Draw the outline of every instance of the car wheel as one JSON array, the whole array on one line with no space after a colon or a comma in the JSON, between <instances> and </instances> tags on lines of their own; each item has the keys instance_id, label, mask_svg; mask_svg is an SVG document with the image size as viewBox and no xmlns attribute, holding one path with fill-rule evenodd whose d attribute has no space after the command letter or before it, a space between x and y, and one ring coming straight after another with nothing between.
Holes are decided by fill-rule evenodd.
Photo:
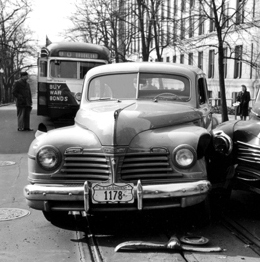
<instances>
[{"instance_id":1,"label":"car wheel","mask_svg":"<svg viewBox=\"0 0 260 262\"><path fill-rule=\"evenodd\" d=\"M210 200L211 198L212 205L218 209L225 210L228 206L229 202L232 192L232 185L230 185L226 188L217 188L213 190L212 191L210 195Z\"/></svg>"},{"instance_id":2,"label":"car wheel","mask_svg":"<svg viewBox=\"0 0 260 262\"><path fill-rule=\"evenodd\" d=\"M204 201L196 205L185 208L186 212L185 211L185 216L187 217L190 222L189 223L196 227L203 227L209 224L211 220L211 210L209 198L207 197Z\"/></svg>"},{"instance_id":3,"label":"car wheel","mask_svg":"<svg viewBox=\"0 0 260 262\"><path fill-rule=\"evenodd\" d=\"M195 210L196 209L195 213L197 217L197 219L198 225L203 226L205 226L209 224L211 220L211 207L209 199L209 197L208 196L205 200L197 205L194 206Z\"/></svg>"},{"instance_id":4,"label":"car wheel","mask_svg":"<svg viewBox=\"0 0 260 262\"><path fill-rule=\"evenodd\" d=\"M69 220L69 215L68 211L42 211L44 216L49 222L54 223L66 221L68 218Z\"/></svg>"}]
</instances>

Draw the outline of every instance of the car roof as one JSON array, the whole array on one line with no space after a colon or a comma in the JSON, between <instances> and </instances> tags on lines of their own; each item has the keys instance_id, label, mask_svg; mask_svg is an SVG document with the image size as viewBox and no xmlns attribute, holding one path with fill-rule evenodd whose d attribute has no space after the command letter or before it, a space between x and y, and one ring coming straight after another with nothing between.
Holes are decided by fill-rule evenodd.
<instances>
[{"instance_id":1,"label":"car roof","mask_svg":"<svg viewBox=\"0 0 260 262\"><path fill-rule=\"evenodd\" d=\"M118 63L99 66L92 69L87 73L87 77L91 77L95 75L101 74L118 73L135 73L139 72L146 73L158 73L173 74L173 73L182 75L186 75L191 77L197 74L204 74L202 70L201 69L194 66L187 65L181 64L157 62L126 62L124 63Z\"/></svg>"}]
</instances>

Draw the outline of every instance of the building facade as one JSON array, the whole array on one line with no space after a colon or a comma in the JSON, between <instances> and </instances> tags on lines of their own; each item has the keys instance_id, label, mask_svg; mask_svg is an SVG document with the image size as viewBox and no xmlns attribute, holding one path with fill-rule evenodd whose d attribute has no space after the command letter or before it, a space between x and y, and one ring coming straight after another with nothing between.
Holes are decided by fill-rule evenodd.
<instances>
[{"instance_id":1,"label":"building facade","mask_svg":"<svg viewBox=\"0 0 260 262\"><path fill-rule=\"evenodd\" d=\"M241 91L241 84L246 85L253 101L260 87L260 48L259 44L260 30L260 1L256 0L204 0L201 4L199 0L161 0L156 19L160 20L160 36L161 50L162 56L161 61L165 62L189 64L199 67L207 74L210 96L211 98L220 98L219 81L218 42L216 26L216 18L213 13L214 9L212 5L215 4L218 9L218 19L222 28L222 36L224 48L224 60L223 65L226 90L226 97L229 101L228 106L232 105L238 92ZM133 60L142 60L140 49L142 46L139 39L133 42L129 57ZM149 61L158 61L154 41L152 41ZM145 14L143 19L147 21L147 18L152 16Z\"/></svg>"}]
</instances>

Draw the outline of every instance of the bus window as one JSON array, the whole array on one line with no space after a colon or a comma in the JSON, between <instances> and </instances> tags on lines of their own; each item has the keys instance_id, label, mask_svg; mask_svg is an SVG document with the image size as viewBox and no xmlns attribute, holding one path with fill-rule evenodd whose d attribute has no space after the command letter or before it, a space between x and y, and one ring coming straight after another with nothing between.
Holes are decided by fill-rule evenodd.
<instances>
[{"instance_id":1,"label":"bus window","mask_svg":"<svg viewBox=\"0 0 260 262\"><path fill-rule=\"evenodd\" d=\"M50 63L51 71L51 75L52 77L65 78L70 78L77 79L77 62L75 61L52 60Z\"/></svg>"},{"instance_id":2,"label":"bus window","mask_svg":"<svg viewBox=\"0 0 260 262\"><path fill-rule=\"evenodd\" d=\"M40 77L47 77L47 61L40 61Z\"/></svg>"},{"instance_id":3,"label":"bus window","mask_svg":"<svg viewBox=\"0 0 260 262\"><path fill-rule=\"evenodd\" d=\"M80 79L83 79L85 75L91 68L104 64L105 63L89 62L80 62Z\"/></svg>"}]
</instances>

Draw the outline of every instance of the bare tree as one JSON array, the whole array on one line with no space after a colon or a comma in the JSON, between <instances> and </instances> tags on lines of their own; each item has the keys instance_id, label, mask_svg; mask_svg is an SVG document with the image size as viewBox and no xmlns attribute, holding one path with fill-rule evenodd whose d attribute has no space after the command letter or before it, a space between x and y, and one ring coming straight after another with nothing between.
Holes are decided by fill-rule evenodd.
<instances>
[{"instance_id":1,"label":"bare tree","mask_svg":"<svg viewBox=\"0 0 260 262\"><path fill-rule=\"evenodd\" d=\"M131 40L131 36L127 33L122 22L125 20L125 9L123 8L124 2L123 0L118 1L104 0L89 0L89 2L83 1L76 5L76 11L70 18L74 25L72 29L67 30L66 34L68 38L75 40L79 40L92 43L100 44L106 46L111 52L116 62L122 61L126 61L126 54L129 44Z\"/></svg>"},{"instance_id":2,"label":"bare tree","mask_svg":"<svg viewBox=\"0 0 260 262\"><path fill-rule=\"evenodd\" d=\"M151 53L154 49L157 57L157 61L161 61L163 51L166 47L170 45L172 38L165 34L172 20L169 16L170 11L169 6L166 5L166 1L162 0L137 0L130 2L134 3L132 9L135 17L130 18L134 21L138 21L138 24L132 23L132 26L137 28L138 33L133 40L141 42L142 60L144 61L148 61Z\"/></svg>"},{"instance_id":3,"label":"bare tree","mask_svg":"<svg viewBox=\"0 0 260 262\"><path fill-rule=\"evenodd\" d=\"M193 30L200 30L207 20L209 23L210 29L208 33L204 32L198 37L194 37L190 40L186 39L182 41L188 49L213 48L218 56L219 86L222 111L222 120L223 122L228 120L228 115L226 99L224 64L225 60L231 59L250 64L255 67L256 65L252 58L251 51L245 50L240 50L236 48L236 39L243 39L245 43L247 41L246 36L251 33L251 29L254 27L259 27L259 21L252 21L252 10L248 10L246 7L248 0L238 1L236 6L230 6L228 0L197 0L195 5L195 1L190 1L194 4L192 11L186 19L192 19ZM224 52L226 48L230 52Z\"/></svg>"},{"instance_id":4,"label":"bare tree","mask_svg":"<svg viewBox=\"0 0 260 262\"><path fill-rule=\"evenodd\" d=\"M28 59L36 54L36 51L33 47L31 34L33 33L27 28L25 28L25 22L31 10L28 0L16 1L4 0L0 0L0 5L1 9L0 14L0 66L3 70L4 97L0 98L6 102L10 101L11 97L11 88L16 77L21 70L30 69L33 65Z\"/></svg>"},{"instance_id":5,"label":"bare tree","mask_svg":"<svg viewBox=\"0 0 260 262\"><path fill-rule=\"evenodd\" d=\"M169 42L164 40L170 38L165 35L163 29L169 21L169 19L163 15L164 7L164 0L121 0L117 1L105 0L90 0L87 2L82 0L76 7L76 11L70 18L74 25L74 27L66 32L67 37L74 40L79 39L85 41L104 45L109 49L110 49L116 62L123 61L127 61L127 55L131 54L130 48L133 42L141 42L139 50L135 50L141 52L142 60L147 62L151 53L155 48L157 56L157 60L161 62L161 56L164 48L168 46Z\"/></svg>"}]
</instances>

